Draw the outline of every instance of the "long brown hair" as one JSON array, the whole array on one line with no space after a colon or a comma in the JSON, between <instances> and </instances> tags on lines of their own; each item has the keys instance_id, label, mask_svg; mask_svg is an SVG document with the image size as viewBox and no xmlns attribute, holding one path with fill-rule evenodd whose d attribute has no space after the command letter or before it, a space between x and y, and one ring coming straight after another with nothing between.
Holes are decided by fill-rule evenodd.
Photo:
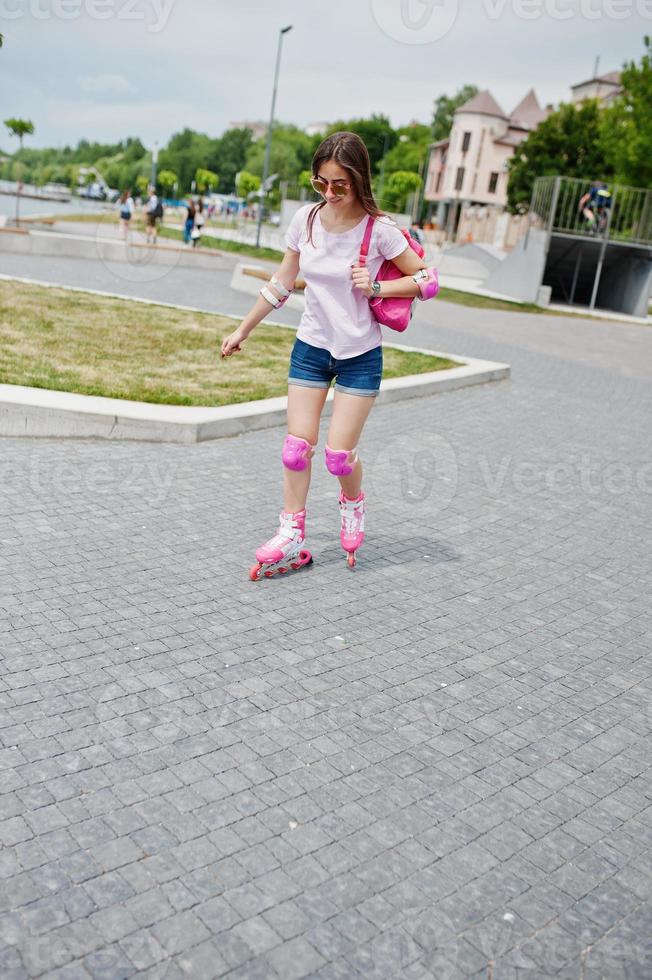
<instances>
[{"instance_id":1,"label":"long brown hair","mask_svg":"<svg viewBox=\"0 0 652 980\"><path fill-rule=\"evenodd\" d=\"M371 183L371 170L369 154L363 140L355 133L344 131L329 135L317 148L312 161L312 176L317 177L321 166L331 160L346 170L351 180L357 197L365 211L371 216L378 217L384 214L379 208L374 198ZM326 202L322 201L314 206L309 214L307 226L309 242L313 245L312 234L315 217L320 209L324 207Z\"/></svg>"}]
</instances>

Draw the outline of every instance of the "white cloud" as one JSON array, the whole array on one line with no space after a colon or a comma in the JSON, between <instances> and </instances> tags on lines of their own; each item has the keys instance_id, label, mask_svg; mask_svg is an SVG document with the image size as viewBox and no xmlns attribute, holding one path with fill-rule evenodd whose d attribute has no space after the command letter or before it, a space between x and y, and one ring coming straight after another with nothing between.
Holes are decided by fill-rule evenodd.
<instances>
[{"instance_id":1,"label":"white cloud","mask_svg":"<svg viewBox=\"0 0 652 980\"><path fill-rule=\"evenodd\" d=\"M137 91L134 85L123 75L101 74L93 76L83 76L79 78L79 86L81 91L87 94L96 95L129 95L133 94Z\"/></svg>"},{"instance_id":2,"label":"white cloud","mask_svg":"<svg viewBox=\"0 0 652 980\"><path fill-rule=\"evenodd\" d=\"M327 10L301 0L251 0L235 5L232 0L106 0L107 20L84 14L75 21L32 15L32 9L55 10L46 0L11 0L8 6L23 13L3 24L2 83L0 90L0 119L17 114L33 120L37 130L30 146L62 145L84 138L106 141L139 134L144 141L165 143L171 134L187 126L217 136L235 119L266 119L269 112L279 27L293 23L293 31L284 38L276 111L277 119L298 124L385 112L396 125L416 118L428 123L435 98L469 83L488 89L508 112L533 85L542 104L570 98L569 86L589 76L598 53L602 72L619 68L625 59L640 59L643 35L650 32L650 21L635 12L651 0L619 0L632 9L629 19L616 21L605 15L615 0L463 0L407 0L410 24L431 8L435 17L441 5L459 2L457 21L444 38L430 44L408 44L382 30L373 13L383 6L399 8L399 0L329 0ZM168 16L157 31L150 30L162 3ZM94 0L75 0L83 11L95 9ZM572 9L574 17L560 21L555 10ZM602 14L598 19L585 15L589 8ZM517 14L537 10L537 19Z\"/></svg>"},{"instance_id":3,"label":"white cloud","mask_svg":"<svg viewBox=\"0 0 652 980\"><path fill-rule=\"evenodd\" d=\"M198 130L204 130L205 117L202 112L184 102L171 100L159 101L138 101L126 111L124 103L113 101L100 103L89 101L68 101L58 100L44 104L45 114L56 118L57 134L80 133L89 141L107 142L118 141L127 137L140 137L144 144L151 147L155 140L164 145L169 134L186 126ZM61 145L65 140L60 135L44 145ZM170 120L174 120L174 129L170 128Z\"/></svg>"}]
</instances>

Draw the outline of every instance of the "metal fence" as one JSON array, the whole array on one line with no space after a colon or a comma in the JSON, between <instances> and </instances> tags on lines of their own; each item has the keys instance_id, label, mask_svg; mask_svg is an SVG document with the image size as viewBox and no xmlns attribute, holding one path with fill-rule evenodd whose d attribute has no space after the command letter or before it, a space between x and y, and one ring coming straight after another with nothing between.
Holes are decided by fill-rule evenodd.
<instances>
[{"instance_id":1,"label":"metal fence","mask_svg":"<svg viewBox=\"0 0 652 980\"><path fill-rule=\"evenodd\" d=\"M652 245L652 190L615 184L606 184L611 195L610 204L597 214L593 223L588 220L581 205L582 199L591 189L592 181L558 176L537 178L534 185L530 209L530 226L543 228L550 232L610 240L616 242L647 245Z\"/></svg>"}]
</instances>

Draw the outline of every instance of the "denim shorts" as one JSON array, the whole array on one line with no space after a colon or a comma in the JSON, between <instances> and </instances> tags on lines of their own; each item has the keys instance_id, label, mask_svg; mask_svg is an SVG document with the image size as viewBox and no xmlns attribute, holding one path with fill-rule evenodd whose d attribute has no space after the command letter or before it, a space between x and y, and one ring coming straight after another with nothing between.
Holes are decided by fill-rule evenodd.
<instances>
[{"instance_id":1,"label":"denim shorts","mask_svg":"<svg viewBox=\"0 0 652 980\"><path fill-rule=\"evenodd\" d=\"M306 343L297 338L293 347L290 360L289 383L308 387L329 388L333 379L336 378L335 389L350 394L375 397L380 387L383 367L382 344L354 357L341 359L333 358L329 351Z\"/></svg>"}]
</instances>

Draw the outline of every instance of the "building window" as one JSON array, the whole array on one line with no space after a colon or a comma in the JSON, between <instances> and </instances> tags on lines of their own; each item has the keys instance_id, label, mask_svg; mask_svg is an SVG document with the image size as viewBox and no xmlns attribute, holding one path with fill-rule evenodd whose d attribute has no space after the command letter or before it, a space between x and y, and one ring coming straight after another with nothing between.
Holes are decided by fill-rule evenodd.
<instances>
[{"instance_id":1,"label":"building window","mask_svg":"<svg viewBox=\"0 0 652 980\"><path fill-rule=\"evenodd\" d=\"M435 193L439 193L441 186L444 171L443 169L438 172L436 184Z\"/></svg>"},{"instance_id":2,"label":"building window","mask_svg":"<svg viewBox=\"0 0 652 980\"><path fill-rule=\"evenodd\" d=\"M465 153L468 151L470 145L471 137L471 132L464 132L463 137L462 148L462 152Z\"/></svg>"},{"instance_id":3,"label":"building window","mask_svg":"<svg viewBox=\"0 0 652 980\"><path fill-rule=\"evenodd\" d=\"M488 193L492 194L496 193L497 185L499 174L496 172L492 172L490 176L488 191Z\"/></svg>"},{"instance_id":4,"label":"building window","mask_svg":"<svg viewBox=\"0 0 652 980\"><path fill-rule=\"evenodd\" d=\"M455 190L460 191L463 185L465 173L465 168L460 166L457 170L455 185Z\"/></svg>"}]
</instances>

